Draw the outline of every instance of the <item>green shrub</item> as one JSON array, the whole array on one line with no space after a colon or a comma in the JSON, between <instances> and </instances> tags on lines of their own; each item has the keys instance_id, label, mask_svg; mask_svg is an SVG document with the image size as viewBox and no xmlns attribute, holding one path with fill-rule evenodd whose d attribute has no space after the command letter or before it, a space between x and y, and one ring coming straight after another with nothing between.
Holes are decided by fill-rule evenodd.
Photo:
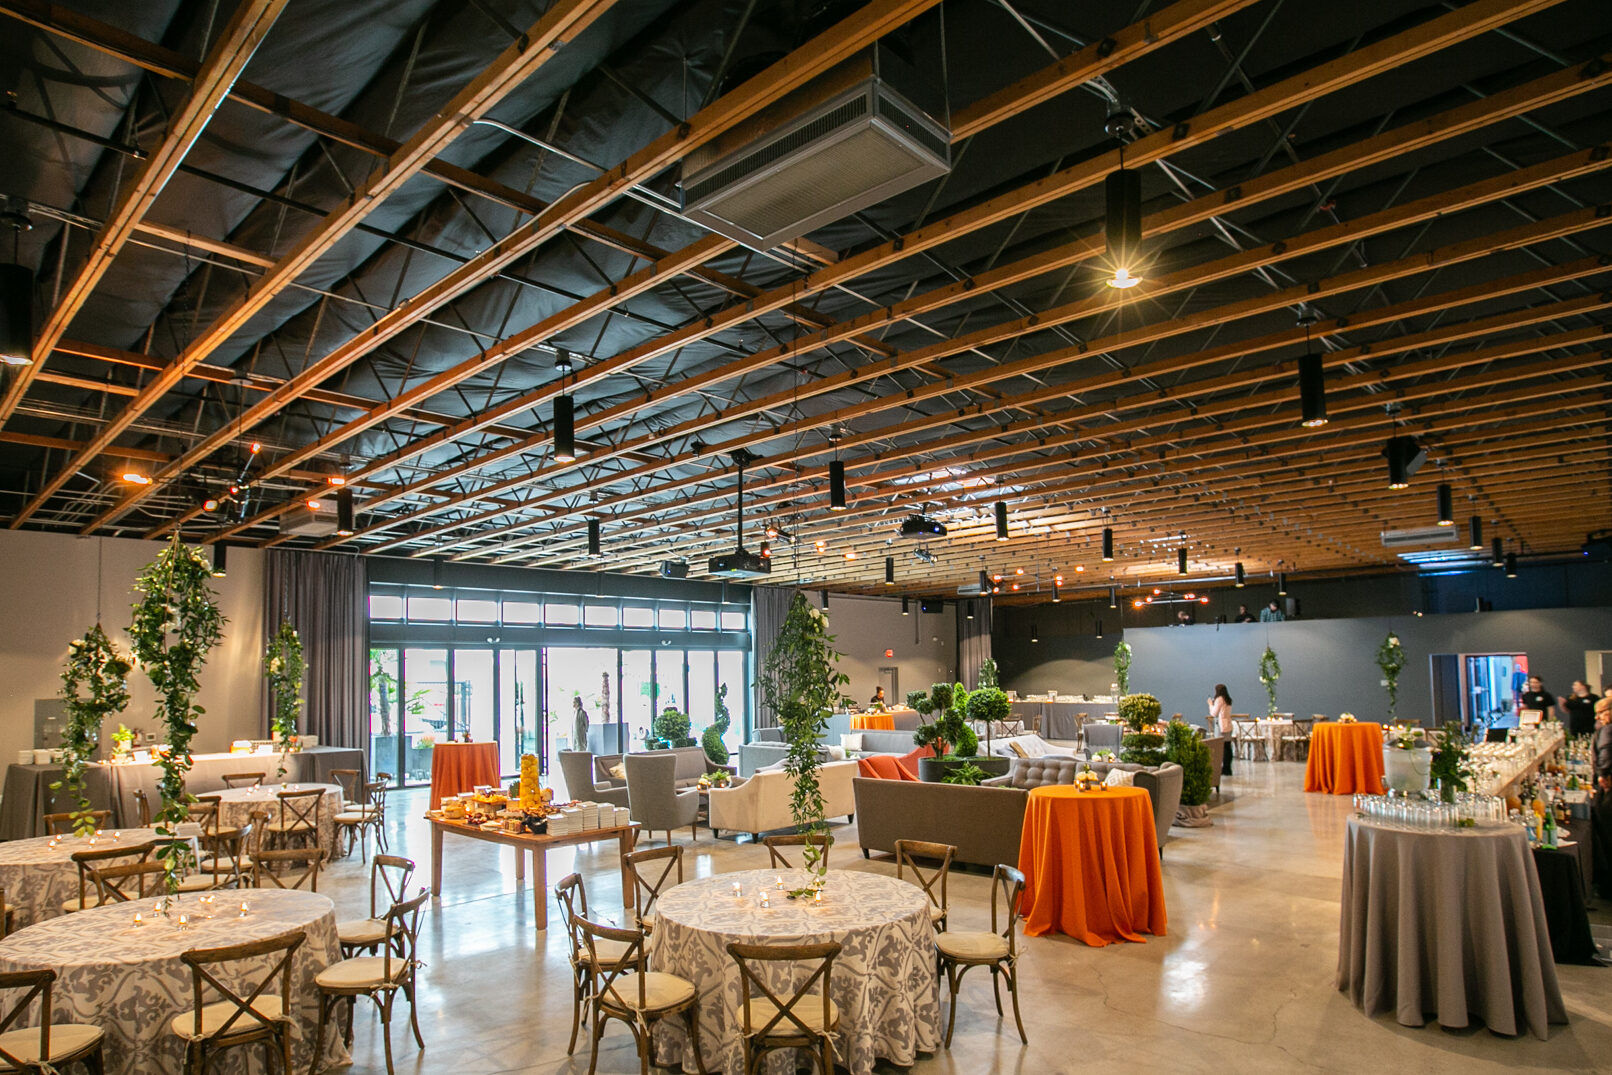
<instances>
[{"instance_id":1,"label":"green shrub","mask_svg":"<svg viewBox=\"0 0 1612 1075\"><path fill-rule=\"evenodd\" d=\"M670 747L684 747L696 745L689 733L691 726L689 717L674 707L668 705L653 721L651 727L652 734Z\"/></svg>"},{"instance_id":2,"label":"green shrub","mask_svg":"<svg viewBox=\"0 0 1612 1075\"><path fill-rule=\"evenodd\" d=\"M714 708L715 718L713 724L705 729L701 737L701 744L708 760L714 765L720 766L726 765L729 759L729 753L722 738L732 722L726 700L728 686L724 683L718 687L715 696Z\"/></svg>"},{"instance_id":3,"label":"green shrub","mask_svg":"<svg viewBox=\"0 0 1612 1075\"><path fill-rule=\"evenodd\" d=\"M966 764L950 767L941 782L951 784L976 786L989 776L984 770L971 763Z\"/></svg>"},{"instance_id":4,"label":"green shrub","mask_svg":"<svg viewBox=\"0 0 1612 1075\"><path fill-rule=\"evenodd\" d=\"M1209 801L1212 785L1212 761L1210 751L1196 729L1182 721L1171 721L1166 732L1166 759L1183 767L1182 806L1203 806Z\"/></svg>"},{"instance_id":5,"label":"green shrub","mask_svg":"<svg viewBox=\"0 0 1612 1075\"><path fill-rule=\"evenodd\" d=\"M978 736L970 727L965 724L960 727L957 732L957 741L952 744L952 756L961 757L975 757L978 752Z\"/></svg>"}]
</instances>

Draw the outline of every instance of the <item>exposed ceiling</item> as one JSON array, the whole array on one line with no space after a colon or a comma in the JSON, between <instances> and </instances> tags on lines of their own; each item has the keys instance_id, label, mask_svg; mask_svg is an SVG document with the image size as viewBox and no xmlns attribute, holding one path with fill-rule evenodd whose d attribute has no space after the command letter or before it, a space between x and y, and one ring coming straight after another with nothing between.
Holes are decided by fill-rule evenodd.
<instances>
[{"instance_id":1,"label":"exposed ceiling","mask_svg":"<svg viewBox=\"0 0 1612 1075\"><path fill-rule=\"evenodd\" d=\"M880 0L867 4L700 0L242 0L231 3L0 0L9 108L0 111L0 193L32 217L16 258L37 272L35 362L8 370L0 399L0 497L11 526L428 556L484 563L639 572L732 549L736 448L762 457L746 471L747 545L773 522L773 580L848 590L950 594L984 570L1023 579L1024 595L1178 580L1177 549L1187 547L1191 577L1374 570L1399 561L1379 533L1433 523L1436 485L1450 484L1464 549L1468 516L1523 557L1569 553L1612 520L1612 216L1612 6L1600 0L1315 5L1283 0L1071 5L1053 0ZM953 136L951 174L764 254L703 230L676 211L679 161L778 98L880 38L911 56L944 95ZM1139 121L1123 158L1143 179L1146 280L1128 292L1104 286L1103 179L1121 160L1104 118L1119 110ZM355 491L359 524L351 538L284 538L280 517L329 489L334 474ZM1295 361L1309 348L1324 353L1330 423L1301 427ZM1429 460L1405 490L1389 491L1381 448L1395 432L1420 439ZM562 389L576 398L579 459L555 461L548 423ZM901 519L923 508L951 531L924 546L894 537ZM848 468L848 511L828 511L827 464L837 456ZM602 521L603 556L587 558L587 519ZM997 543L991 511L1009 505L1009 541ZM1103 527L1114 530L1119 559L1100 562ZM562 387L557 350L577 356Z\"/></svg>"}]
</instances>

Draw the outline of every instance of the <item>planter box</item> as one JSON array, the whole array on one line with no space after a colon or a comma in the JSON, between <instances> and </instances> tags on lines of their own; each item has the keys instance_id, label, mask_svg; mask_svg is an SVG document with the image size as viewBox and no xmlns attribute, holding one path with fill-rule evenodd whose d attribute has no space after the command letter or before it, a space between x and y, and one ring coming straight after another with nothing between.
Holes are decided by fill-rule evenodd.
<instances>
[{"instance_id":1,"label":"planter box","mask_svg":"<svg viewBox=\"0 0 1612 1075\"><path fill-rule=\"evenodd\" d=\"M920 780L933 783L943 782L944 777L953 769L972 764L985 772L986 777L1003 776L1009 772L1011 759L981 755L971 758L948 760L928 757L918 758L918 763Z\"/></svg>"}]
</instances>

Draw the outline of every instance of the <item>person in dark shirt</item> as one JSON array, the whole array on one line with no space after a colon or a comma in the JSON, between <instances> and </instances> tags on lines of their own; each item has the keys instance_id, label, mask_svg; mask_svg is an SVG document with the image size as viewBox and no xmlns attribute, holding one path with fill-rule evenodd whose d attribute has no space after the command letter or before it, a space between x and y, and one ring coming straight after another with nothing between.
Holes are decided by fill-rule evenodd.
<instances>
[{"instance_id":1,"label":"person in dark shirt","mask_svg":"<svg viewBox=\"0 0 1612 1075\"><path fill-rule=\"evenodd\" d=\"M1255 615L1251 613L1246 605L1239 605L1238 613L1235 619L1235 623L1250 623L1257 622Z\"/></svg>"},{"instance_id":2,"label":"person in dark shirt","mask_svg":"<svg viewBox=\"0 0 1612 1075\"><path fill-rule=\"evenodd\" d=\"M1573 683L1571 693L1562 700L1566 715L1567 730L1569 734L1576 735L1591 734L1595 729L1595 707L1600 697L1592 692L1585 681L1580 680Z\"/></svg>"},{"instance_id":3,"label":"person in dark shirt","mask_svg":"<svg viewBox=\"0 0 1612 1075\"><path fill-rule=\"evenodd\" d=\"M1524 691L1521 698L1522 708L1543 711L1546 720L1558 715L1559 704L1557 698L1544 688L1541 677L1534 675L1530 675L1527 682L1528 689Z\"/></svg>"}]
</instances>

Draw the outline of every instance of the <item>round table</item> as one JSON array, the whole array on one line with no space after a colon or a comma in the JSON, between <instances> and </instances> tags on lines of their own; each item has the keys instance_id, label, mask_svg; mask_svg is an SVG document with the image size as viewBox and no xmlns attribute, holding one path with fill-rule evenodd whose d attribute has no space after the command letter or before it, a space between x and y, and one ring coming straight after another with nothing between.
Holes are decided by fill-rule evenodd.
<instances>
[{"instance_id":1,"label":"round table","mask_svg":"<svg viewBox=\"0 0 1612 1075\"><path fill-rule=\"evenodd\" d=\"M1142 933L1164 936L1167 918L1151 797L1144 788L1122 786L1082 792L1070 785L1051 785L1030 789L1022 832L1018 866L1027 880L1020 907L1026 935L1039 935L1056 930L1096 947L1120 940L1143 942Z\"/></svg>"},{"instance_id":2,"label":"round table","mask_svg":"<svg viewBox=\"0 0 1612 1075\"><path fill-rule=\"evenodd\" d=\"M279 815L280 803L277 794L283 790L309 790L317 788L325 792L320 805L318 842L328 860L335 856L335 817L341 810L344 799L342 787L332 784L297 783L293 784L270 784L223 790L205 793L208 798L216 798L220 803L220 825L224 828L239 828L246 825L255 811L266 812L272 821Z\"/></svg>"},{"instance_id":3,"label":"round table","mask_svg":"<svg viewBox=\"0 0 1612 1075\"><path fill-rule=\"evenodd\" d=\"M247 943L302 928L307 937L293 959L291 982L297 1029L292 1048L297 1071L306 1070L311 1060L311 1043L318 1016L318 994L313 980L322 969L340 959L334 904L325 896L300 891L254 890L218 894L216 918L196 918L183 930L162 916L156 899L134 901L79 912L30 927L0 941L0 971L54 968L58 973L52 998L52 1021L98 1025L106 1031L106 1069L109 1075L144 1075L151 1072L177 1072L183 1069L184 1043L168 1031L171 1018L193 1008L192 972L179 958L183 951ZM248 1047L221 1053L212 1071L233 1075L256 1075L265 1071L262 1048ZM240 965L246 970L237 977L218 976L233 987L260 980L274 962L271 956ZM351 1059L338 1033L327 1032L322 1065L343 1065ZM190 913L201 907L199 895L180 896L179 909ZM250 902L246 918L238 914L241 898ZM146 924L135 927L133 913L142 913Z\"/></svg>"},{"instance_id":4,"label":"round table","mask_svg":"<svg viewBox=\"0 0 1612 1075\"><path fill-rule=\"evenodd\" d=\"M1465 1028L1475 1015L1493 1031L1512 1036L1527 1030L1543 1040L1550 1024L1567 1022L1558 985L1539 881L1522 828L1512 823L1482 822L1473 829L1409 829L1373 819L1353 818L1348 825L1344 852L1337 987L1368 1015L1393 1010L1400 1025L1421 1026L1430 1014L1444 1027Z\"/></svg>"},{"instance_id":5,"label":"round table","mask_svg":"<svg viewBox=\"0 0 1612 1075\"><path fill-rule=\"evenodd\" d=\"M850 720L850 726L853 731L860 730L895 730L893 715L889 713L872 712L861 714L852 714Z\"/></svg>"},{"instance_id":6,"label":"round table","mask_svg":"<svg viewBox=\"0 0 1612 1075\"><path fill-rule=\"evenodd\" d=\"M35 923L62 916L62 903L79 895L79 871L71 856L78 851L122 847L132 849L160 839L154 828L103 831L92 839L73 836L31 838L0 843L0 885L4 890L6 905L14 910L13 928L19 930Z\"/></svg>"},{"instance_id":7,"label":"round table","mask_svg":"<svg viewBox=\"0 0 1612 1075\"><path fill-rule=\"evenodd\" d=\"M1371 722L1344 723L1324 721L1313 726L1304 786L1305 792L1322 792L1332 794L1383 793L1382 729L1380 724Z\"/></svg>"},{"instance_id":8,"label":"round table","mask_svg":"<svg viewBox=\"0 0 1612 1075\"><path fill-rule=\"evenodd\" d=\"M739 1075L744 1064L740 1036L743 1020L739 969L725 947L731 941L793 945L835 941L844 945L832 968L830 996L841 1012L834 1047L838 1063L857 1075L867 1075L880 1057L904 1067L913 1064L919 1051L937 1050L942 1039L934 940L928 898L917 885L878 874L837 870L828 872L823 905L788 900L775 884L781 876L786 890L806 884L804 871L757 870L716 875L680 884L659 896L652 956L653 968L692 980L700 994L700 1035L708 1071ZM666 1024L656 1035L657 1054L663 1063L680 1062L685 1073L696 1070L683 1027ZM792 990L790 972L801 968L781 963L763 978L774 991ZM788 1071L789 1051L783 1051L769 1067ZM772 905L762 909L757 896L765 887ZM733 884L742 885L742 896L733 897Z\"/></svg>"},{"instance_id":9,"label":"round table","mask_svg":"<svg viewBox=\"0 0 1612 1075\"><path fill-rule=\"evenodd\" d=\"M442 800L472 790L478 786L500 786L498 746L496 742L474 743L441 742L432 749L430 810L439 808Z\"/></svg>"}]
</instances>

